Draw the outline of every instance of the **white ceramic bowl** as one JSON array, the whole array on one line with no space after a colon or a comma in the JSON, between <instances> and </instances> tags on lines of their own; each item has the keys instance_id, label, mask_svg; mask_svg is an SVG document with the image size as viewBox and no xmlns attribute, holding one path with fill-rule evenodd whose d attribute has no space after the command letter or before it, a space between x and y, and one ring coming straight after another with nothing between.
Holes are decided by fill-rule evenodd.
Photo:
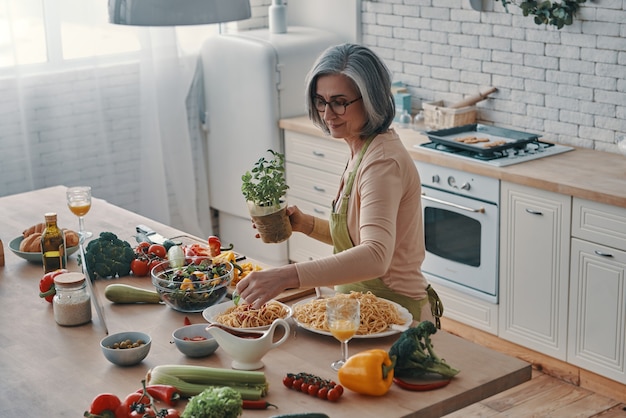
<instances>
[{"instance_id":1,"label":"white ceramic bowl","mask_svg":"<svg viewBox=\"0 0 626 418\"><path fill-rule=\"evenodd\" d=\"M148 334L141 332L128 331L109 335L101 340L100 345L102 351L105 357L112 363L121 366L130 366L138 364L146 358L150 350L151 344L151 338ZM144 343L134 348L111 348L115 343L119 343L127 340L134 342L143 341Z\"/></svg>"},{"instance_id":2,"label":"white ceramic bowl","mask_svg":"<svg viewBox=\"0 0 626 418\"><path fill-rule=\"evenodd\" d=\"M206 330L206 328L209 324L204 323L202 324L194 324L182 327L175 330L172 335L175 344L180 352L189 357L205 357L214 353L219 346L217 342ZM200 338L205 338L202 340L197 340L198 336Z\"/></svg>"}]
</instances>

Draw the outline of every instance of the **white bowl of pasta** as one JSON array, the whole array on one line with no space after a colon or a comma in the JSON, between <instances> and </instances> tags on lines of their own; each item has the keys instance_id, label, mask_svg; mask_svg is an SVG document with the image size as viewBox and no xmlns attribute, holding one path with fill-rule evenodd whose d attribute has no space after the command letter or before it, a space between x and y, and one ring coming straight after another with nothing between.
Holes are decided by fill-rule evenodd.
<instances>
[{"instance_id":1,"label":"white bowl of pasta","mask_svg":"<svg viewBox=\"0 0 626 418\"><path fill-rule=\"evenodd\" d=\"M205 320L212 324L220 325L234 329L240 329L258 331L263 331L269 329L274 320L280 318L286 320L293 316L293 311L291 307L280 302L273 300L268 302L259 309L252 309L251 305L243 303L236 304L231 300L206 308L202 314Z\"/></svg>"}]
</instances>

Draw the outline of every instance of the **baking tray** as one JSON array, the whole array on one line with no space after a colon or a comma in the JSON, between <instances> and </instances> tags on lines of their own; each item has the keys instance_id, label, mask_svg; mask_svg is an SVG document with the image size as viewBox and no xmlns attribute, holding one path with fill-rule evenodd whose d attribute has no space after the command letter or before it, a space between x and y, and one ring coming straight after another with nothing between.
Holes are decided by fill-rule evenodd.
<instances>
[{"instance_id":1,"label":"baking tray","mask_svg":"<svg viewBox=\"0 0 626 418\"><path fill-rule=\"evenodd\" d=\"M511 148L523 148L527 143L535 141L539 138L539 135L520 131L479 124L470 124L441 130L427 131L426 134L431 141L451 147L471 151L483 155L490 155L496 152ZM470 137L475 137L484 141L471 144L458 141L458 140ZM486 144L500 144L495 146Z\"/></svg>"}]
</instances>

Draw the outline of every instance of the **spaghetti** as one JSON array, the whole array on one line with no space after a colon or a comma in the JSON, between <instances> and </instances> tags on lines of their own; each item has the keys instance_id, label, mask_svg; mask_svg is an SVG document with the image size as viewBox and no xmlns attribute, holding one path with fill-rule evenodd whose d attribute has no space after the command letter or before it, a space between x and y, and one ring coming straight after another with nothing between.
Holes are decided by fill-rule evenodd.
<instances>
[{"instance_id":1,"label":"spaghetti","mask_svg":"<svg viewBox=\"0 0 626 418\"><path fill-rule=\"evenodd\" d=\"M390 325L394 324L403 325L405 321L401 316L396 306L392 303L386 300L379 298L370 292L365 293L359 292L351 292L348 294L337 294L331 298L357 298L360 303L360 325L356 335L369 335L387 331ZM298 305L294 307L294 318L299 322L313 329L329 332L329 330L326 319L326 303L328 298L324 299L314 299L306 303Z\"/></svg>"},{"instance_id":2,"label":"spaghetti","mask_svg":"<svg viewBox=\"0 0 626 418\"><path fill-rule=\"evenodd\" d=\"M285 319L289 313L289 309L284 305L275 301L270 301L262 306L258 309L253 309L251 304L241 304L237 306L233 306L228 308L222 313L216 316L212 321L232 328L250 328L268 326L272 324L274 320L280 318Z\"/></svg>"}]
</instances>

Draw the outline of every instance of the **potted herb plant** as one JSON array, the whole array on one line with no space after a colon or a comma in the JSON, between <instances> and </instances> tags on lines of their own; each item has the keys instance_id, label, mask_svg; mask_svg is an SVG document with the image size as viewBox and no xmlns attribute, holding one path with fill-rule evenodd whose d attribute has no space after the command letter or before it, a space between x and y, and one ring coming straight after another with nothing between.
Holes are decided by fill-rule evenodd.
<instances>
[{"instance_id":1,"label":"potted herb plant","mask_svg":"<svg viewBox=\"0 0 626 418\"><path fill-rule=\"evenodd\" d=\"M288 188L286 182L285 173L284 154L271 150L267 150L273 157L269 159L262 157L255 163L251 171L247 171L242 177L242 193L247 202L249 212L264 243L281 243L290 237L292 231L290 222L286 212L287 203L285 195Z\"/></svg>"}]
</instances>

